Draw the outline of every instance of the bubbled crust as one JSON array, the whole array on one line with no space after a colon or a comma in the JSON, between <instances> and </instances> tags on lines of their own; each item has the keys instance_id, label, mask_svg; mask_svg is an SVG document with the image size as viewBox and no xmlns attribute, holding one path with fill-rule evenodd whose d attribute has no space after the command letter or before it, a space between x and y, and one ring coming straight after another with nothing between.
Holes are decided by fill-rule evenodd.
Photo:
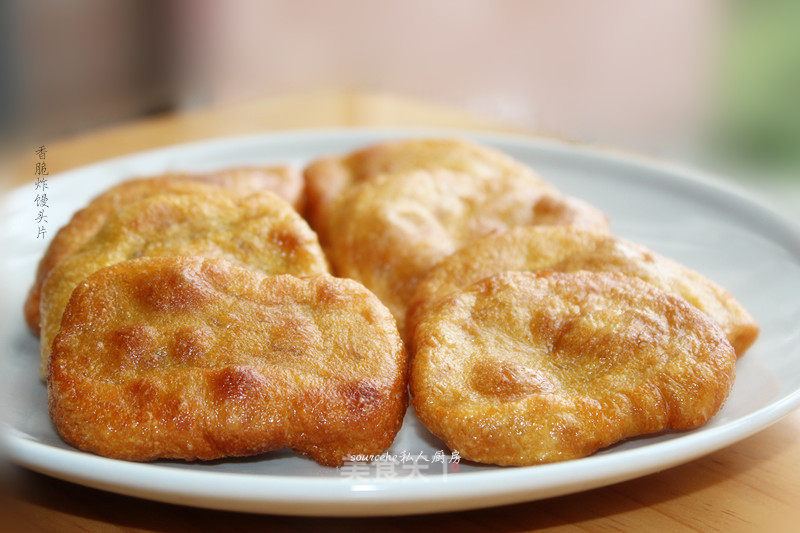
<instances>
[{"instance_id":1,"label":"bubbled crust","mask_svg":"<svg viewBox=\"0 0 800 533\"><path fill-rule=\"evenodd\" d=\"M727 291L698 273L652 251L640 245L606 234L569 227L523 227L474 241L437 264L418 285L408 310L407 327L412 338L415 326L423 315L438 301L490 275L506 271L532 271L549 270L563 272L583 270L595 272L616 272L641 279L663 290L681 297L707 314L721 326L739 356L752 345L759 333L758 325L744 307Z\"/></svg>"},{"instance_id":2,"label":"bubbled crust","mask_svg":"<svg viewBox=\"0 0 800 533\"><path fill-rule=\"evenodd\" d=\"M243 194L267 191L272 192L287 202L300 212L304 209L303 180L301 173L292 167L286 166L272 166L270 167L234 167L213 172L196 174L180 173L170 174L161 178L174 181L181 180L188 180L222 187Z\"/></svg>"},{"instance_id":3,"label":"bubbled crust","mask_svg":"<svg viewBox=\"0 0 800 533\"><path fill-rule=\"evenodd\" d=\"M331 231L330 214L332 206L347 188L378 175L387 174L391 175L404 174L418 170L445 170L488 178L500 176L510 177L514 176L527 181L543 190L553 191L552 187L530 169L501 152L466 141L455 139L408 139L374 145L341 157L327 157L316 160L304 170L306 206L306 217L317 232L324 246L327 242Z\"/></svg>"},{"instance_id":4,"label":"bubbled crust","mask_svg":"<svg viewBox=\"0 0 800 533\"><path fill-rule=\"evenodd\" d=\"M145 256L199 256L221 258L270 274L288 274L303 276L327 273L327 264L315 234L301 217L285 202L272 193L260 192L244 196L214 187L195 185L196 190L179 194L152 195L119 209L115 214L108 216L103 225L78 251L63 259L46 278L41 293L42 340L41 344L42 370L45 375L51 344L60 326L62 313L73 289L96 270L124 260Z\"/></svg>"},{"instance_id":5,"label":"bubbled crust","mask_svg":"<svg viewBox=\"0 0 800 533\"><path fill-rule=\"evenodd\" d=\"M702 426L720 409L734 380L735 353L721 329L706 315L682 299L635 278L609 273L549 273L505 272L480 281L438 303L419 323L410 381L414 405L422 423L464 457L475 461L505 465L525 465L579 458L625 438L666 430L686 430Z\"/></svg>"},{"instance_id":6,"label":"bubbled crust","mask_svg":"<svg viewBox=\"0 0 800 533\"><path fill-rule=\"evenodd\" d=\"M286 166L267 167L240 167L199 174L174 173L152 178L142 178L129 180L115 186L95 198L85 207L73 215L69 223L58 231L39 263L35 279L24 305L24 316L29 327L37 336L40 331L40 295L43 282L56 265L75 252L97 232L109 216L125 205L148 196L167 193L182 194L198 189L197 183L223 187L233 192L244 195L264 190L274 192L298 209L302 209L302 178L298 171Z\"/></svg>"},{"instance_id":7,"label":"bubbled crust","mask_svg":"<svg viewBox=\"0 0 800 533\"><path fill-rule=\"evenodd\" d=\"M331 232L326 252L337 275L354 278L372 290L391 309L403 333L407 306L418 282L432 266L445 257L476 238L522 225L551 224L567 224L607 231L608 227L605 215L583 202L542 191L539 184L515 177L496 176L492 179L446 170L412 172L401 175L379 175L348 188L334 206L330 214Z\"/></svg>"},{"instance_id":8,"label":"bubbled crust","mask_svg":"<svg viewBox=\"0 0 800 533\"><path fill-rule=\"evenodd\" d=\"M356 282L324 275L302 279L287 275L268 276L218 260L170 257L129 260L95 272L75 290L65 312L62 328L55 341L48 385L50 415L64 440L78 448L109 457L140 461L164 458L192 460L251 455L288 446L324 465L338 465L349 454L379 454L389 447L401 425L406 405L406 356L391 315L376 297Z\"/></svg>"}]
</instances>

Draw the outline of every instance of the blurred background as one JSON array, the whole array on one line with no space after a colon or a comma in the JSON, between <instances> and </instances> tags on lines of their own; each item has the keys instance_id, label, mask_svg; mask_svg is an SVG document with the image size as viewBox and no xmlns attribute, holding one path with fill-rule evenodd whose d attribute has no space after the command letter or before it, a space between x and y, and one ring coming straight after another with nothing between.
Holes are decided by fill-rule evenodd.
<instances>
[{"instance_id":1,"label":"blurred background","mask_svg":"<svg viewBox=\"0 0 800 533\"><path fill-rule=\"evenodd\" d=\"M0 113L4 146L30 151L31 146L83 134L144 117L168 115L286 95L337 92L389 94L474 113L522 131L623 149L685 162L723 174L763 192L800 217L800 8L798 0L727 1L719 0L563 0L559 2L503 0L380 1L123 0L7 1L0 3Z\"/></svg>"}]
</instances>

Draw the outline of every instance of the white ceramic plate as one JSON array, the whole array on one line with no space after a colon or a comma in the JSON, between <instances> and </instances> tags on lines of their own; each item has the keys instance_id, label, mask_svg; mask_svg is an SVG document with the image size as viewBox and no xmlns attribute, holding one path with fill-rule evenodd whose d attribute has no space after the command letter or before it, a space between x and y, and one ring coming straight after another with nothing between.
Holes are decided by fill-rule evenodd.
<instances>
[{"instance_id":1,"label":"white ceramic plate","mask_svg":"<svg viewBox=\"0 0 800 533\"><path fill-rule=\"evenodd\" d=\"M429 461L436 450L444 448L410 413L390 452L423 453L429 460L366 470L325 468L286 450L247 459L201 463L160 462L143 465L107 459L74 450L60 441L47 416L45 386L37 379L38 343L24 325L20 309L45 242L36 238L33 184L12 192L6 199L0 230L7 244L0 266L0 289L3 313L0 334L3 340L2 401L5 417L4 448L11 460L39 472L105 490L162 501L204 507L255 512L306 515L385 515L457 510L518 502L575 492L640 476L697 458L761 430L800 404L800 233L791 224L736 192L683 170L561 144L524 138L446 131L392 130L348 130L292 133L220 140L176 146L121 158L70 171L49 179L49 227L51 234L96 193L127 177L181 169L196 170L242 164L288 162L300 165L321 154L342 152L384 139L418 136L464 136L495 147L531 165L563 191L585 198L609 214L616 234L642 243L701 272L728 288L752 313L763 328L759 341L738 363L736 384L724 408L706 427L690 432L631 440L584 459L526 468L505 468L463 463L457 471Z\"/></svg>"}]
</instances>

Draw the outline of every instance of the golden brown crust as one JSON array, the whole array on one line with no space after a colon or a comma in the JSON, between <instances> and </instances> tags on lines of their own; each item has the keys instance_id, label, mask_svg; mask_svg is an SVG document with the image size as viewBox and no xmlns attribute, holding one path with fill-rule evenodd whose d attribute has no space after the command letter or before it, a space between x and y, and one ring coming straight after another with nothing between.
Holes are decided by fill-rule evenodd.
<instances>
[{"instance_id":1,"label":"golden brown crust","mask_svg":"<svg viewBox=\"0 0 800 533\"><path fill-rule=\"evenodd\" d=\"M445 257L476 238L520 225L537 224L576 224L588 227L607 228L604 214L576 200L569 200L542 193L537 186L531 187L524 180L495 178L491 180L447 171L422 171L400 176L384 175L375 177L349 189L334 206L330 219L333 229L326 251L336 273L362 282L380 298L394 314L403 333L407 306L418 282L429 269Z\"/></svg>"},{"instance_id":2,"label":"golden brown crust","mask_svg":"<svg viewBox=\"0 0 800 533\"><path fill-rule=\"evenodd\" d=\"M607 219L601 212L581 201L560 195L525 166L495 151L460 141L425 141L413 140L375 146L343 158L330 158L317 161L306 170L307 217L315 228L337 274L360 280L392 310L402 333L407 304L419 279L437 262L473 239L521 225L564 224L609 231Z\"/></svg>"},{"instance_id":3,"label":"golden brown crust","mask_svg":"<svg viewBox=\"0 0 800 533\"><path fill-rule=\"evenodd\" d=\"M475 461L505 465L524 465L582 457L625 438L666 430L688 430L705 424L723 405L734 379L736 354L718 325L691 304L638 279L612 273L550 273L507 272L486 278L441 301L422 319L417 330L417 350L413 356L410 385L415 409L425 425L464 457Z\"/></svg>"},{"instance_id":4,"label":"golden brown crust","mask_svg":"<svg viewBox=\"0 0 800 533\"><path fill-rule=\"evenodd\" d=\"M97 232L109 216L125 205L151 195L169 193L181 194L196 190L195 183L219 186L239 194L246 195L264 190L273 192L290 203L298 210L302 210L302 177L296 170L285 166L267 167L240 167L205 173L173 173L151 178L132 179L116 185L95 198L85 207L74 214L70 222L58 231L39 263L35 279L24 305L24 316L29 327L37 336L40 331L40 294L43 282L56 265L75 252Z\"/></svg>"},{"instance_id":5,"label":"golden brown crust","mask_svg":"<svg viewBox=\"0 0 800 533\"><path fill-rule=\"evenodd\" d=\"M277 165L268 167L234 167L206 173L175 173L167 175L160 179L174 180L188 180L221 187L238 192L243 195L267 191L275 194L287 202L299 212L304 210L303 181L301 173L289 166Z\"/></svg>"},{"instance_id":6,"label":"golden brown crust","mask_svg":"<svg viewBox=\"0 0 800 533\"><path fill-rule=\"evenodd\" d=\"M170 257L129 260L95 272L74 291L64 314L63 326L55 341L48 385L50 415L64 440L78 448L109 457L133 460L167 458L191 460L250 455L289 446L325 465L338 465L350 454L379 454L389 447L401 425L406 405L406 356L391 315L376 297L356 282L325 275L302 279L287 275L268 276L218 260Z\"/></svg>"},{"instance_id":7,"label":"golden brown crust","mask_svg":"<svg viewBox=\"0 0 800 533\"><path fill-rule=\"evenodd\" d=\"M419 170L444 170L492 179L499 176L521 178L545 190L554 191L552 187L529 168L501 152L463 140L453 139L407 139L376 144L340 157L336 156L321 158L311 163L304 171L306 205L305 214L311 225L318 233L324 246L329 236L329 219L331 206L348 187L382 174L405 174Z\"/></svg>"},{"instance_id":8,"label":"golden brown crust","mask_svg":"<svg viewBox=\"0 0 800 533\"><path fill-rule=\"evenodd\" d=\"M760 329L754 319L730 293L698 273L641 246L610 235L569 227L527 227L513 229L503 234L490 236L472 242L436 265L418 285L408 310L407 321L410 337L421 318L436 302L490 275L506 271L531 271L550 270L560 272L571 272L582 270L597 272L616 272L641 279L661 289L683 298L713 318L722 328L737 353L741 355L757 338Z\"/></svg>"},{"instance_id":9,"label":"golden brown crust","mask_svg":"<svg viewBox=\"0 0 800 533\"><path fill-rule=\"evenodd\" d=\"M41 290L42 356L42 369L45 374L51 344L60 326L63 310L73 289L96 270L124 260L145 256L199 256L221 258L270 274L289 274L303 276L327 273L326 261L314 233L305 222L286 202L269 192L260 192L245 196L215 187L193 184L191 193L151 195L130 204L107 217L101 228L76 252L61 260L46 278Z\"/></svg>"}]
</instances>

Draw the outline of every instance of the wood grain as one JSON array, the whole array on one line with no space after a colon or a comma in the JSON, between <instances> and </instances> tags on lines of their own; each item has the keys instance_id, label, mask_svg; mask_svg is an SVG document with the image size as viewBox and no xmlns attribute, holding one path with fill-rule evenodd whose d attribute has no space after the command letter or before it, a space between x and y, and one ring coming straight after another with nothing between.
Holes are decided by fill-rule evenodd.
<instances>
[{"instance_id":1,"label":"wood grain","mask_svg":"<svg viewBox=\"0 0 800 533\"><path fill-rule=\"evenodd\" d=\"M298 518L225 513L160 504L97 491L42 476L7 464L2 469L3 490L0 502L0 527L7 531L285 531L301 529L342 531L362 528L373 531L446 531L609 530L800 531L800 412L794 412L767 430L723 450L687 464L635 480L574 495L523 504L465 512L409 517L357 519ZM164 145L217 136L244 134L281 129L344 126L432 126L510 131L507 126L467 114L389 95L336 92L271 98L228 107L158 117L76 137L47 143L51 173L110 157ZM17 177L18 184L31 179L22 171Z\"/></svg>"}]
</instances>

